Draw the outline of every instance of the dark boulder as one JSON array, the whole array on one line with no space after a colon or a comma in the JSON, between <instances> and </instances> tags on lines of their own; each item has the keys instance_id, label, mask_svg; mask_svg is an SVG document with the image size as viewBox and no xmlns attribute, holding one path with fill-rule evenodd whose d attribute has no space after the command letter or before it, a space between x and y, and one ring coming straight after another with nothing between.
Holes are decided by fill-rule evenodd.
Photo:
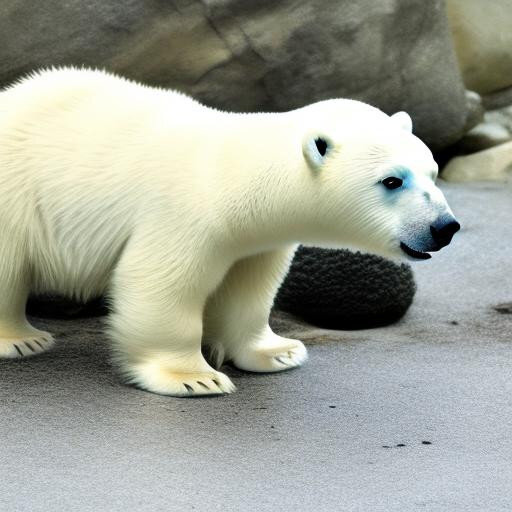
<instances>
[{"instance_id":1,"label":"dark boulder","mask_svg":"<svg viewBox=\"0 0 512 512\"><path fill-rule=\"evenodd\" d=\"M406 264L398 264L378 256L345 250L336 250L301 247L296 254L288 275L281 287L275 301L276 308L298 316L317 326L332 329L366 329L390 324L400 319L411 305L416 289L411 267Z\"/></svg>"}]
</instances>

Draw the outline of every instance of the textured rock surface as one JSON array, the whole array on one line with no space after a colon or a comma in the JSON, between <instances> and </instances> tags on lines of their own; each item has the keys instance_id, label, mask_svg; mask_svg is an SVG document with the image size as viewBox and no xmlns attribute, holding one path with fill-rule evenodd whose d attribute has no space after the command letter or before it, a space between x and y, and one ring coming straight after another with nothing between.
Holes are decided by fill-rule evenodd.
<instances>
[{"instance_id":1,"label":"textured rock surface","mask_svg":"<svg viewBox=\"0 0 512 512\"><path fill-rule=\"evenodd\" d=\"M503 108L498 109L490 110L486 112L484 118L486 122L498 124L504 128L510 134L512 134L512 97L509 105Z\"/></svg>"},{"instance_id":2,"label":"textured rock surface","mask_svg":"<svg viewBox=\"0 0 512 512\"><path fill-rule=\"evenodd\" d=\"M491 148L508 141L511 139L511 133L502 124L494 122L483 122L478 125L468 132L464 136L456 145L457 150L463 154L468 154Z\"/></svg>"},{"instance_id":3,"label":"textured rock surface","mask_svg":"<svg viewBox=\"0 0 512 512\"><path fill-rule=\"evenodd\" d=\"M500 109L512 105L512 86L507 88L496 91L488 94L482 95L482 100L484 108L489 109L487 110Z\"/></svg>"},{"instance_id":4,"label":"textured rock surface","mask_svg":"<svg viewBox=\"0 0 512 512\"><path fill-rule=\"evenodd\" d=\"M410 265L400 265L374 255L355 253L345 250L333 250L305 247L301 247L297 252L289 272L276 298L277 308L302 318L317 326L334 329L352 329L369 328L390 324L403 316L412 302L416 288Z\"/></svg>"},{"instance_id":5,"label":"textured rock surface","mask_svg":"<svg viewBox=\"0 0 512 512\"><path fill-rule=\"evenodd\" d=\"M447 10L453 34L455 47L463 76L467 87L481 93L488 93L512 86L512 8L510 0L453 0L447 0Z\"/></svg>"},{"instance_id":6,"label":"textured rock surface","mask_svg":"<svg viewBox=\"0 0 512 512\"><path fill-rule=\"evenodd\" d=\"M455 156L471 154L480 151L499 145L512 140L512 107L508 106L504 108L489 110L484 113L480 122L466 133L458 142L446 150L446 161Z\"/></svg>"},{"instance_id":7,"label":"textured rock surface","mask_svg":"<svg viewBox=\"0 0 512 512\"><path fill-rule=\"evenodd\" d=\"M147 83L180 89L213 106L244 111L293 109L318 100L338 96L360 99L378 106L389 113L405 109L413 116L416 133L436 150L457 140L463 133L467 115L464 90L452 46L443 0L410 0L406 2L362 0L333 0L244 2L240 0L177 0L173 2L96 0L49 0L42 2L27 0L4 0L0 5L0 83L6 84L37 67L68 64L103 67Z\"/></svg>"},{"instance_id":8,"label":"textured rock surface","mask_svg":"<svg viewBox=\"0 0 512 512\"><path fill-rule=\"evenodd\" d=\"M482 122L483 122L485 111L481 95L474 91L466 90L465 95L466 99L467 115L465 127L464 128L466 132L470 130Z\"/></svg>"},{"instance_id":9,"label":"textured rock surface","mask_svg":"<svg viewBox=\"0 0 512 512\"><path fill-rule=\"evenodd\" d=\"M479 181L506 181L509 176L509 172L512 168L512 142L508 142L491 148L468 155L456 157L449 161L443 170L442 177L447 181L456 182Z\"/></svg>"}]
</instances>

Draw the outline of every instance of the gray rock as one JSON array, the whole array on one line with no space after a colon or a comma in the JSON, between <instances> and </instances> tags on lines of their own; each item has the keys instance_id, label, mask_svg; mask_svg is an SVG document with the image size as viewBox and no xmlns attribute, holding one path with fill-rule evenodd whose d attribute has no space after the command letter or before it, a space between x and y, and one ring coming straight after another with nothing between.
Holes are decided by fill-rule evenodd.
<instances>
[{"instance_id":1,"label":"gray rock","mask_svg":"<svg viewBox=\"0 0 512 512\"><path fill-rule=\"evenodd\" d=\"M4 0L0 5L0 84L6 84L36 68L54 65L81 65L101 67L150 84L179 89L214 107L244 111L284 111L329 97L348 97L367 101L390 113L404 109L412 115L416 132L435 150L451 144L462 136L467 119L468 108L450 37L442 0L410 0L406 2L362 0L333 0L244 2L240 0L176 0L172 2L96 0L49 0L42 2L27 0Z\"/></svg>"},{"instance_id":2,"label":"gray rock","mask_svg":"<svg viewBox=\"0 0 512 512\"><path fill-rule=\"evenodd\" d=\"M458 155L459 154L468 154L490 148L511 140L512 136L511 134L503 124L495 122L483 122L478 125L468 132L464 136L456 145Z\"/></svg>"},{"instance_id":3,"label":"gray rock","mask_svg":"<svg viewBox=\"0 0 512 512\"><path fill-rule=\"evenodd\" d=\"M458 156L450 160L444 168L442 174L442 178L448 181L455 182L482 181L497 181L506 182L510 177L510 172L512 169L512 141L492 147L488 149L463 156Z\"/></svg>"},{"instance_id":4,"label":"gray rock","mask_svg":"<svg viewBox=\"0 0 512 512\"><path fill-rule=\"evenodd\" d=\"M450 157L470 154L496 146L512 140L512 106L508 106L504 108L486 111L483 117L483 121L467 132L456 144L449 148L448 152Z\"/></svg>"},{"instance_id":5,"label":"gray rock","mask_svg":"<svg viewBox=\"0 0 512 512\"><path fill-rule=\"evenodd\" d=\"M503 108L512 105L512 87L508 87L488 94L482 95L482 101L483 105L486 110L491 110Z\"/></svg>"},{"instance_id":6,"label":"gray rock","mask_svg":"<svg viewBox=\"0 0 512 512\"><path fill-rule=\"evenodd\" d=\"M485 121L491 123L499 124L504 128L510 133L512 134L512 105L509 105L504 108L497 109L491 110L485 113Z\"/></svg>"},{"instance_id":7,"label":"gray rock","mask_svg":"<svg viewBox=\"0 0 512 512\"><path fill-rule=\"evenodd\" d=\"M484 121L485 109L483 105L482 97L476 91L466 90L465 96L466 98L467 115L464 130L468 131L472 129Z\"/></svg>"},{"instance_id":8,"label":"gray rock","mask_svg":"<svg viewBox=\"0 0 512 512\"><path fill-rule=\"evenodd\" d=\"M296 253L289 272L280 289L275 301L276 308L291 314L321 328L334 329L366 329L390 324L396 322L405 314L412 302L416 289L413 274L410 266L406 264L399 264L375 255L345 250L334 250L309 247L300 247Z\"/></svg>"},{"instance_id":9,"label":"gray rock","mask_svg":"<svg viewBox=\"0 0 512 512\"><path fill-rule=\"evenodd\" d=\"M447 13L453 35L453 39L462 74L467 87L482 94L488 94L512 86L512 54L510 50L512 43L512 12L510 0L447 0Z\"/></svg>"},{"instance_id":10,"label":"gray rock","mask_svg":"<svg viewBox=\"0 0 512 512\"><path fill-rule=\"evenodd\" d=\"M510 303L503 303L496 305L493 309L498 312L502 314L512 314L512 302L508 302Z\"/></svg>"}]
</instances>

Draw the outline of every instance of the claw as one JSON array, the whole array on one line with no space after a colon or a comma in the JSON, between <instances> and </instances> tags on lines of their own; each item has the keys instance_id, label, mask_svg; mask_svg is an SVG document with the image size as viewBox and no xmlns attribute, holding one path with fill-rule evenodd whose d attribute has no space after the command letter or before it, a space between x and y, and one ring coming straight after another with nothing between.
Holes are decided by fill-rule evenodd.
<instances>
[{"instance_id":1,"label":"claw","mask_svg":"<svg viewBox=\"0 0 512 512\"><path fill-rule=\"evenodd\" d=\"M29 342L25 342L25 344L32 352L36 352L36 351L33 347Z\"/></svg>"}]
</instances>

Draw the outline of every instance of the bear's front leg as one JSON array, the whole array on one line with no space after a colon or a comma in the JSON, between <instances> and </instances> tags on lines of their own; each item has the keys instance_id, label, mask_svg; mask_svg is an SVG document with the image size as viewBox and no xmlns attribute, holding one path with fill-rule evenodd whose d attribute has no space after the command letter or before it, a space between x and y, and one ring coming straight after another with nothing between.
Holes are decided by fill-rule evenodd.
<instances>
[{"instance_id":1,"label":"bear's front leg","mask_svg":"<svg viewBox=\"0 0 512 512\"><path fill-rule=\"evenodd\" d=\"M288 270L296 248L294 247L263 253L240 260L234 264L215 293L209 299L205 312L205 343L209 345L217 366L221 364L223 359L231 360L235 366L243 370L257 372L277 372L300 366L307 358L307 350L301 341L282 337L274 333L268 325L268 319L275 295Z\"/></svg>"},{"instance_id":2,"label":"bear's front leg","mask_svg":"<svg viewBox=\"0 0 512 512\"><path fill-rule=\"evenodd\" d=\"M183 397L232 393L236 388L227 376L211 367L204 358L201 351L202 323L203 307L207 294L204 288L204 281L190 261L176 261L176 255L162 253L161 249L152 251L146 245L127 248L114 273L110 295L113 311L109 319L109 333L114 343L114 358L127 382L148 391L160 394Z\"/></svg>"}]
</instances>

